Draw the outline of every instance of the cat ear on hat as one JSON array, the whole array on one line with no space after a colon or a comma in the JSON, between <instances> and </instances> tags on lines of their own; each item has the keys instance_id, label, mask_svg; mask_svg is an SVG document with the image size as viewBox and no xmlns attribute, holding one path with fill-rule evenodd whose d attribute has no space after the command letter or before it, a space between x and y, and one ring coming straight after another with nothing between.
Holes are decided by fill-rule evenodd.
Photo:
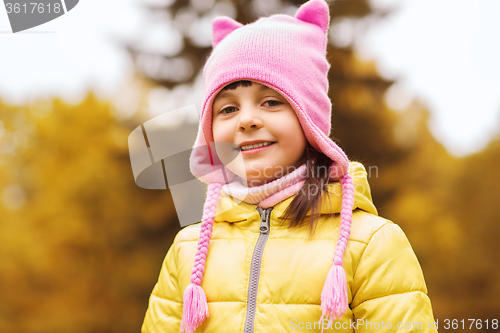
<instances>
[{"instance_id":1,"label":"cat ear on hat","mask_svg":"<svg viewBox=\"0 0 500 333\"><path fill-rule=\"evenodd\" d=\"M242 27L244 25L226 16L220 16L215 18L212 22L212 46L215 47L221 41L230 33L238 28Z\"/></svg>"},{"instance_id":2,"label":"cat ear on hat","mask_svg":"<svg viewBox=\"0 0 500 333\"><path fill-rule=\"evenodd\" d=\"M318 26L326 33L329 27L329 23L330 17L328 4L323 0L311 0L300 6L296 13L294 17L300 20L314 24Z\"/></svg>"}]
</instances>

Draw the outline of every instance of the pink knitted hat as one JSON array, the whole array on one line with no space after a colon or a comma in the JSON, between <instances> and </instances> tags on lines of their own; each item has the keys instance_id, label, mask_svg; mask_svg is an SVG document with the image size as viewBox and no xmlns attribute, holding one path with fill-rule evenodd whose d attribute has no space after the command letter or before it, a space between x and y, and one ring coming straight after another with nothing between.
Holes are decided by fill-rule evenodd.
<instances>
[{"instance_id":1,"label":"pink knitted hat","mask_svg":"<svg viewBox=\"0 0 500 333\"><path fill-rule=\"evenodd\" d=\"M205 96L198 133L190 159L190 169L194 176L209 184L207 198L204 207L199 241L190 283L184 293L184 303L181 331L192 332L208 317L207 299L201 285L216 210L222 186L237 177L221 162L215 150L212 129L212 105L215 97L227 84L241 80L248 80L268 86L281 94L293 107L308 142L317 150L331 158L330 177L341 182L343 190L340 235L335 250L332 267L329 272L321 296L322 319L339 319L345 314L348 305L346 275L342 266L343 256L350 233L354 191L352 180L348 172L349 162L347 156L329 137L331 125L331 102L328 96L328 72L330 65L326 59L327 34L330 20L328 4L323 0L310 0L299 8L294 16L279 14L259 19L251 24L243 25L228 17L218 17L213 20L213 50L204 67Z\"/></svg>"}]
</instances>

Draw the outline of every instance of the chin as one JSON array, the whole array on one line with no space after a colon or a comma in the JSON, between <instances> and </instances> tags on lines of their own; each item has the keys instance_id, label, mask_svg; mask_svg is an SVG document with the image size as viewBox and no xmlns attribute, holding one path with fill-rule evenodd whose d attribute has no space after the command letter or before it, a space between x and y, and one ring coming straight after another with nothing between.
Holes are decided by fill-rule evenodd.
<instances>
[{"instance_id":1,"label":"chin","mask_svg":"<svg viewBox=\"0 0 500 333\"><path fill-rule=\"evenodd\" d=\"M265 180L255 179L246 179L246 184L248 187L252 187L264 185L266 183Z\"/></svg>"},{"instance_id":2,"label":"chin","mask_svg":"<svg viewBox=\"0 0 500 333\"><path fill-rule=\"evenodd\" d=\"M231 171L244 180L250 185L251 184L255 186L270 182L277 178L275 174L277 172L282 169L280 168L274 165L267 164L262 166L262 163L249 163L245 164L244 168L239 167L237 168L230 168ZM279 168L279 170L275 169ZM246 172L251 171L253 172Z\"/></svg>"}]
</instances>

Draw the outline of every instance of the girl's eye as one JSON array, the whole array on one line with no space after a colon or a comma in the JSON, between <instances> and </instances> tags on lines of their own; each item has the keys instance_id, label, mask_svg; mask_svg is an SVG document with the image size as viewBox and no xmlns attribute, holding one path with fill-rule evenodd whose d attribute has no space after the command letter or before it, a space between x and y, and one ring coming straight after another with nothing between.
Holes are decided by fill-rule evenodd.
<instances>
[{"instance_id":1,"label":"girl's eye","mask_svg":"<svg viewBox=\"0 0 500 333\"><path fill-rule=\"evenodd\" d=\"M228 107L227 107L223 109L218 113L220 114L224 114L224 113L228 114L234 112L236 109L236 107L232 106Z\"/></svg>"},{"instance_id":2,"label":"girl's eye","mask_svg":"<svg viewBox=\"0 0 500 333\"><path fill-rule=\"evenodd\" d=\"M269 100L263 103L266 104L266 102L269 107L273 107L283 104L283 103L277 100Z\"/></svg>"}]
</instances>

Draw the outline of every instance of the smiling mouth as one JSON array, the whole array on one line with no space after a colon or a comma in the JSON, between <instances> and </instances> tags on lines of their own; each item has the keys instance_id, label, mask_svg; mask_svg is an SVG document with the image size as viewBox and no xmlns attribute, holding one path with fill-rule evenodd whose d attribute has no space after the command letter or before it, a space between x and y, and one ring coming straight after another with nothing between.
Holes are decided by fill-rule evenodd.
<instances>
[{"instance_id":1,"label":"smiling mouth","mask_svg":"<svg viewBox=\"0 0 500 333\"><path fill-rule=\"evenodd\" d=\"M261 142L263 143L259 143L251 145L246 145L239 148L241 149L239 150L244 151L257 148L262 147L268 146L273 144L276 142Z\"/></svg>"}]
</instances>

